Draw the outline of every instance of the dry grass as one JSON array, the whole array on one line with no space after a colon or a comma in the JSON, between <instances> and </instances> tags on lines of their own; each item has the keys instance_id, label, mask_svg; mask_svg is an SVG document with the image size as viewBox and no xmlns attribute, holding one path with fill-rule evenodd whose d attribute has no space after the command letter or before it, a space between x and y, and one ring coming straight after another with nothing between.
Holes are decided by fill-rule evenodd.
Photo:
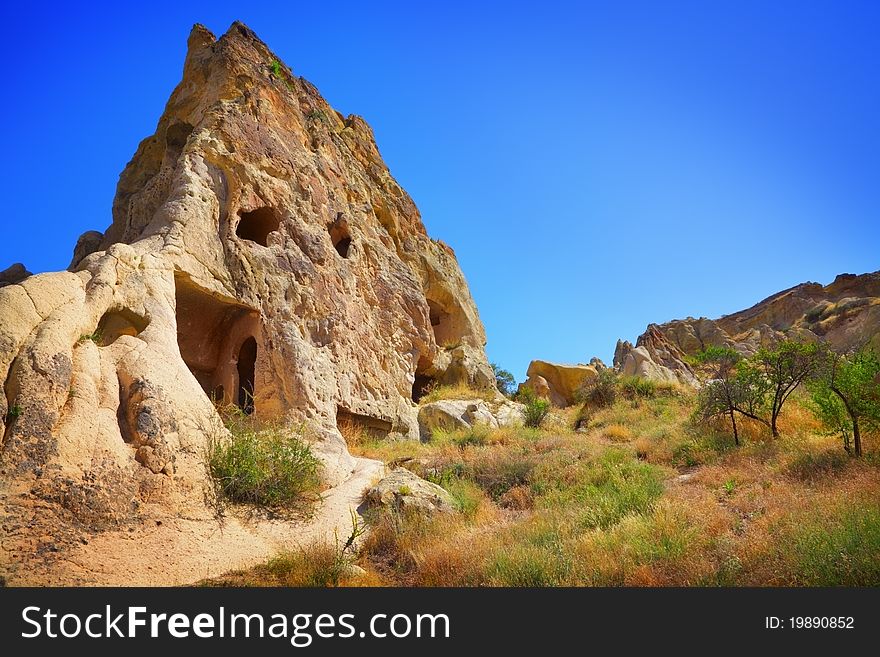
<instances>
[{"instance_id":1,"label":"dry grass","mask_svg":"<svg viewBox=\"0 0 880 657\"><path fill-rule=\"evenodd\" d=\"M494 401L497 395L496 391L488 388L484 389L473 388L463 383L452 385L433 386L429 388L419 401L422 404L451 399L481 399L487 401Z\"/></svg>"},{"instance_id":2,"label":"dry grass","mask_svg":"<svg viewBox=\"0 0 880 657\"><path fill-rule=\"evenodd\" d=\"M561 429L485 428L438 434L426 443L362 441L357 448L360 453L389 462L400 462L421 476L442 485L452 494L460 514L431 518L388 511L368 517L371 528L356 561L366 572L358 583L404 586L526 586L880 585L880 461L876 437L866 437L868 456L860 461L846 456L836 439L820 435L814 419L797 398L790 400L780 421L783 437L772 441L762 425L742 422L741 447L736 447L725 424L701 429L690 424L693 395L675 388L674 394L621 396L611 407L592 411L583 433L570 432L578 408L559 413ZM302 582L325 586L327 570L316 557L304 569L305 575L277 575L277 566L261 575L269 582Z\"/></svg>"}]
</instances>

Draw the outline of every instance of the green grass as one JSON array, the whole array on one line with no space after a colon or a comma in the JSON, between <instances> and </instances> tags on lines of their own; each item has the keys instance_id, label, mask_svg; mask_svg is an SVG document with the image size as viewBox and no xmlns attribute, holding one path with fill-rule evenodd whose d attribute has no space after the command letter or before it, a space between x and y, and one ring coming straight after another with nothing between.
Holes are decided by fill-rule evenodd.
<instances>
[{"instance_id":1,"label":"green grass","mask_svg":"<svg viewBox=\"0 0 880 657\"><path fill-rule=\"evenodd\" d=\"M796 585L813 586L877 586L880 582L880 508L876 504L847 509L837 516L828 518L804 518L805 522L788 538L786 559L792 571L792 580Z\"/></svg>"},{"instance_id":2,"label":"green grass","mask_svg":"<svg viewBox=\"0 0 880 657\"><path fill-rule=\"evenodd\" d=\"M661 471L656 467L633 458L630 452L619 449L610 448L593 460L575 461L563 466L555 462L548 467L545 462L539 464L532 485L539 507L574 510L578 516L578 524L585 529L608 528L628 515L648 513L663 491Z\"/></svg>"},{"instance_id":3,"label":"green grass","mask_svg":"<svg viewBox=\"0 0 880 657\"><path fill-rule=\"evenodd\" d=\"M82 334L79 339L79 343L90 341L99 346L101 346L103 339L103 332L101 329L97 329L89 334Z\"/></svg>"},{"instance_id":4,"label":"green grass","mask_svg":"<svg viewBox=\"0 0 880 657\"><path fill-rule=\"evenodd\" d=\"M11 422L18 418L22 415L22 411L21 407L16 404L10 407L7 412L6 419L7 423Z\"/></svg>"},{"instance_id":5,"label":"green grass","mask_svg":"<svg viewBox=\"0 0 880 657\"><path fill-rule=\"evenodd\" d=\"M248 420L241 418L226 422L232 436L227 440L217 440L211 446L208 461L211 474L224 498L234 503L244 503L270 507L293 506L305 501L307 494L317 489L321 482L321 465L306 442L292 430L278 426L258 427Z\"/></svg>"}]
</instances>

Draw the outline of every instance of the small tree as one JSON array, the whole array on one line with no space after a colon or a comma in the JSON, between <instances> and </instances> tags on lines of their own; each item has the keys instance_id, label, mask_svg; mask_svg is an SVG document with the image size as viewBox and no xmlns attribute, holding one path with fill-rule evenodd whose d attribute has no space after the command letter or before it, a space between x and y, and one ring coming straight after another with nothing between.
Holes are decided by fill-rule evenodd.
<instances>
[{"instance_id":1,"label":"small tree","mask_svg":"<svg viewBox=\"0 0 880 657\"><path fill-rule=\"evenodd\" d=\"M724 417L730 420L736 446L740 444L736 419L736 414L741 407L745 409L748 390L737 376L737 364L743 359L739 353L728 347L710 346L696 355L696 362L711 367L711 380L700 390L695 416L699 420L705 421L718 417Z\"/></svg>"},{"instance_id":2,"label":"small tree","mask_svg":"<svg viewBox=\"0 0 880 657\"><path fill-rule=\"evenodd\" d=\"M512 373L507 370L502 368L495 363L490 363L495 377L497 387L500 392L507 397L511 397L515 392L516 381Z\"/></svg>"},{"instance_id":3,"label":"small tree","mask_svg":"<svg viewBox=\"0 0 880 657\"><path fill-rule=\"evenodd\" d=\"M760 389L766 386L770 415L769 421L754 414L742 413L768 425L774 438L779 436L777 422L784 404L797 387L815 373L820 362L821 349L818 344L784 339L775 349L762 348L751 358L739 367L739 374L745 382L756 389Z\"/></svg>"},{"instance_id":4,"label":"small tree","mask_svg":"<svg viewBox=\"0 0 880 657\"><path fill-rule=\"evenodd\" d=\"M812 397L814 411L821 422L833 432L840 432L843 438L845 451L857 457L862 456L862 430L866 427L880 427L880 360L872 349L864 348L850 354L836 354L827 349L823 352L820 365L809 385Z\"/></svg>"}]
</instances>

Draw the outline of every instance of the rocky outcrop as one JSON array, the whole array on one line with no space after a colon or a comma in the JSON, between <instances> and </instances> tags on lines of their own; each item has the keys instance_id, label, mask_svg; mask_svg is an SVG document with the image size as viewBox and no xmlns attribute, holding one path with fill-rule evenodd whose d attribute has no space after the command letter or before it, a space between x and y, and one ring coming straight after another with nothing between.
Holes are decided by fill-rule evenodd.
<instances>
[{"instance_id":1,"label":"rocky outcrop","mask_svg":"<svg viewBox=\"0 0 880 657\"><path fill-rule=\"evenodd\" d=\"M479 400L461 400L442 400L425 404L420 407L418 418L421 435L423 440L429 439L435 430L451 431L472 428L479 425L495 428L523 423L523 405L509 400L490 402Z\"/></svg>"},{"instance_id":2,"label":"rocky outcrop","mask_svg":"<svg viewBox=\"0 0 880 657\"><path fill-rule=\"evenodd\" d=\"M555 406L566 407L575 403L577 393L584 384L598 375L596 367L592 365L567 365L538 360L532 360L527 371L528 380L520 385L520 389L529 389L538 396L549 399Z\"/></svg>"},{"instance_id":3,"label":"rocky outcrop","mask_svg":"<svg viewBox=\"0 0 880 657\"><path fill-rule=\"evenodd\" d=\"M871 342L880 349L880 272L859 275L841 274L828 286L812 283L805 283L771 296L750 308L715 320L705 318L676 320L663 324L651 324L638 339L636 345L619 340L615 349L614 366L619 373L697 385L695 375L687 359L709 346L727 346L746 356L753 354L761 347L771 347L783 338L792 338L809 341L822 340L838 351L846 351Z\"/></svg>"},{"instance_id":4,"label":"rocky outcrop","mask_svg":"<svg viewBox=\"0 0 880 657\"><path fill-rule=\"evenodd\" d=\"M119 178L111 225L104 233L88 232L77 243L70 271L25 277L4 274L0 297L0 374L5 384L0 400L0 512L4 535L0 550L0 574L25 577L37 560L47 569L65 558L65 549L94 533L140 526L146 518L213 518L204 460L207 444L224 432L214 404L236 404L245 412L308 426L330 485L344 481L356 466L337 427L337 418L362 423L373 432L417 439L419 432L414 395L432 381L494 387L494 377L484 354L485 332L452 249L427 235L416 206L391 175L363 118L336 113L310 83L293 75L247 27L236 22L220 40L200 25L192 29L182 80L169 99L155 133L143 141ZM53 551L43 544L51 535Z\"/></svg>"},{"instance_id":5,"label":"rocky outcrop","mask_svg":"<svg viewBox=\"0 0 880 657\"><path fill-rule=\"evenodd\" d=\"M0 271L0 287L21 282L28 277L32 275L32 273L28 271L22 263L16 263L2 271Z\"/></svg>"},{"instance_id":6,"label":"rocky outcrop","mask_svg":"<svg viewBox=\"0 0 880 657\"><path fill-rule=\"evenodd\" d=\"M421 478L404 468L398 467L368 490L364 498L364 508L390 508L400 511L409 511L422 512L430 514L439 513L450 513L455 511L454 501L451 495L443 488Z\"/></svg>"}]
</instances>

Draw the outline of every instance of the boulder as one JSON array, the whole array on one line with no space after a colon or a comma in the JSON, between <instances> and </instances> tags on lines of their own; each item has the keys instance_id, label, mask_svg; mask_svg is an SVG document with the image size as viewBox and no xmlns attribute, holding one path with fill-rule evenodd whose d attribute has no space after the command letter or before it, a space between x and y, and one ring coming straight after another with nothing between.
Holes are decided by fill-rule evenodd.
<instances>
[{"instance_id":1,"label":"boulder","mask_svg":"<svg viewBox=\"0 0 880 657\"><path fill-rule=\"evenodd\" d=\"M2 271L0 271L0 287L21 282L28 277L32 275L32 273L28 271L22 263L15 263Z\"/></svg>"},{"instance_id":2,"label":"boulder","mask_svg":"<svg viewBox=\"0 0 880 657\"><path fill-rule=\"evenodd\" d=\"M530 389L538 396L548 398L555 406L565 407L576 403L576 396L579 389L588 381L598 376L596 367L589 365L570 365L560 364L539 360L533 360L530 364L527 372L528 380L520 386Z\"/></svg>"},{"instance_id":3,"label":"boulder","mask_svg":"<svg viewBox=\"0 0 880 657\"><path fill-rule=\"evenodd\" d=\"M439 486L423 479L402 467L398 467L367 491L364 498L364 508L391 508L403 511L413 511L429 513L450 513L455 511L454 500L446 490Z\"/></svg>"},{"instance_id":4,"label":"boulder","mask_svg":"<svg viewBox=\"0 0 880 657\"><path fill-rule=\"evenodd\" d=\"M461 400L441 400L422 405L419 410L418 420L421 435L423 440L429 439L435 430L451 431L471 428L477 425L483 425L493 428L523 423L522 404L508 400L492 402L477 400L459 399Z\"/></svg>"}]
</instances>

